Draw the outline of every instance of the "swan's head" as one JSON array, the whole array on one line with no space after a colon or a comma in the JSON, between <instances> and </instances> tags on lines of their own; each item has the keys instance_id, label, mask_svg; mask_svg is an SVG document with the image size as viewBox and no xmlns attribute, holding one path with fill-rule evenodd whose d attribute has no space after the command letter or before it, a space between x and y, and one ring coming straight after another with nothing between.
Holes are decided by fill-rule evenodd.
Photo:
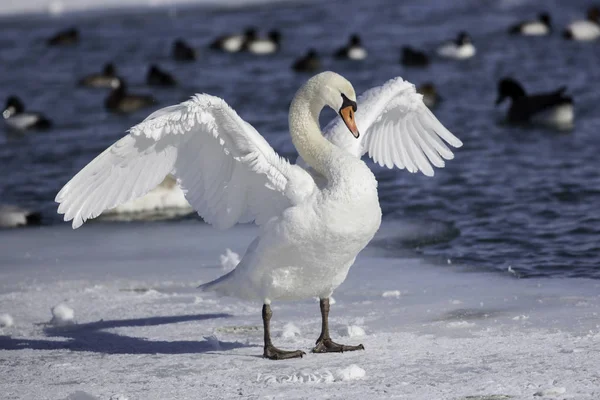
<instances>
[{"instance_id":1,"label":"swan's head","mask_svg":"<svg viewBox=\"0 0 600 400\"><path fill-rule=\"evenodd\" d=\"M355 119L355 113L357 109L356 96L355 90L349 81L340 75L336 73L328 71L317 75L311 79L318 80L318 86L323 102L328 106L338 113L348 128L355 138L359 138L359 133Z\"/></svg>"}]
</instances>

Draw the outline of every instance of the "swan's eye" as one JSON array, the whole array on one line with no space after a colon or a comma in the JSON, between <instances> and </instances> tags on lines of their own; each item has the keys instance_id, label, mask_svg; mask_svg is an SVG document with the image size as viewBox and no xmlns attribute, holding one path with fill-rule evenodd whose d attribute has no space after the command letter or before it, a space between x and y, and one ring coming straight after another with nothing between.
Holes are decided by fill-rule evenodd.
<instances>
[{"instance_id":1,"label":"swan's eye","mask_svg":"<svg viewBox=\"0 0 600 400\"><path fill-rule=\"evenodd\" d=\"M349 99L346 95L342 93L341 95L343 100L342 105L340 109L340 111L345 108L349 106L351 106L353 111L356 111L357 109L357 104L356 102Z\"/></svg>"}]
</instances>

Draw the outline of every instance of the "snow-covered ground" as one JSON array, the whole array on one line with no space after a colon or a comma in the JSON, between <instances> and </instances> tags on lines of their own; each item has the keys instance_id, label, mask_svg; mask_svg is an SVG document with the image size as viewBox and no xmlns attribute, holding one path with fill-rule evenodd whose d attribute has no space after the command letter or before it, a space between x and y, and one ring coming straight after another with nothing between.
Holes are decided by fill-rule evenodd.
<instances>
[{"instance_id":1,"label":"snow-covered ground","mask_svg":"<svg viewBox=\"0 0 600 400\"><path fill-rule=\"evenodd\" d=\"M481 273L445 261L439 265L393 248L394 238L410 235L400 224L386 224L379 237L386 237L387 250L371 245L359 257L346 282L336 291L331 311L332 337L346 344L364 344L366 351L337 354L308 354L302 359L275 361L262 359L261 305L199 292L195 286L223 274L220 258L227 248L242 255L255 230L245 225L223 233L195 221L175 223L89 224L74 232L67 226L0 231L0 390L1 399L137 400L164 399L228 399L232 398L305 399L586 399L600 399L600 281L567 279L517 279L513 274ZM273 327L275 344L283 348L309 350L320 332L319 302L311 299L301 302L273 303Z\"/></svg>"}]
</instances>

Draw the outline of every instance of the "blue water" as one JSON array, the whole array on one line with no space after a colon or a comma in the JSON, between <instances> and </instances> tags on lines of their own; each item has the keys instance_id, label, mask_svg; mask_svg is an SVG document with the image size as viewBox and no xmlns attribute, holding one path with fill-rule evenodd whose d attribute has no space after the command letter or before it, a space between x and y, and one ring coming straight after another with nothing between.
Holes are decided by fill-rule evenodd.
<instances>
[{"instance_id":1,"label":"blue water","mask_svg":"<svg viewBox=\"0 0 600 400\"><path fill-rule=\"evenodd\" d=\"M234 9L189 8L66 15L61 17L24 16L1 19L0 96L19 95L30 109L45 112L56 124L51 131L18 136L0 127L0 201L42 210L45 224L61 224L53 199L57 191L83 166L153 110L142 111L129 116L115 116L103 110L105 92L75 87L78 78L99 70L106 61L115 61L119 74L127 79L132 91L154 94L160 107L176 103L199 91L223 97L241 116L254 125L283 156L296 159L287 131L287 107L296 89L309 77L290 70L293 60L313 46L323 55L323 68L337 71L352 81L359 93L398 75L416 84L432 80L445 100L434 112L439 119L465 143L451 162L433 178L373 166L380 183L380 196L385 219L416 222L435 231L424 241L401 241L387 245L412 248L427 255L490 270L505 270L510 266L522 276L583 276L600 278L600 162L598 158L600 143L600 67L600 43L568 43L557 33L570 21L584 15L588 1L545 1L542 6L551 13L558 31L549 38L514 38L505 33L509 24L538 14L542 3L517 1L440 1L348 0L336 2L268 5ZM544 91L567 85L576 103L576 125L572 131L560 132L537 128L509 127L501 122L502 111L494 108L496 81L509 74L523 82L528 91ZM264 30L279 28L284 36L283 50L275 56L228 55L211 52L205 47L216 35L241 29L252 24ZM439 41L450 38L462 29L471 32L478 50L476 58L462 62L435 61L428 69L405 69L398 63L400 47L406 44L431 51ZM362 63L334 61L329 55L355 31L361 34L371 56ZM172 72L182 84L174 89L152 89L144 85L145 72L151 61ZM44 41L57 30L74 25L80 27L82 43L70 48L47 48ZM201 52L196 63L178 64L168 57L173 39L183 37Z\"/></svg>"}]
</instances>

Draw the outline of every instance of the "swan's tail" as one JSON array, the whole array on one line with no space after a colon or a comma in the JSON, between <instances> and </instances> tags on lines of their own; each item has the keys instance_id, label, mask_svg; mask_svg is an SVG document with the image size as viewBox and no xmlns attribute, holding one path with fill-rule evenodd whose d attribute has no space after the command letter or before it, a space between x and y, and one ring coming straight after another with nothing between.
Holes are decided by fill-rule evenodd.
<instances>
[{"instance_id":1,"label":"swan's tail","mask_svg":"<svg viewBox=\"0 0 600 400\"><path fill-rule=\"evenodd\" d=\"M201 291L206 292L212 291L224 295L228 295L227 284L233 276L235 269L228 273L212 281L206 283L199 286L198 287Z\"/></svg>"}]
</instances>

